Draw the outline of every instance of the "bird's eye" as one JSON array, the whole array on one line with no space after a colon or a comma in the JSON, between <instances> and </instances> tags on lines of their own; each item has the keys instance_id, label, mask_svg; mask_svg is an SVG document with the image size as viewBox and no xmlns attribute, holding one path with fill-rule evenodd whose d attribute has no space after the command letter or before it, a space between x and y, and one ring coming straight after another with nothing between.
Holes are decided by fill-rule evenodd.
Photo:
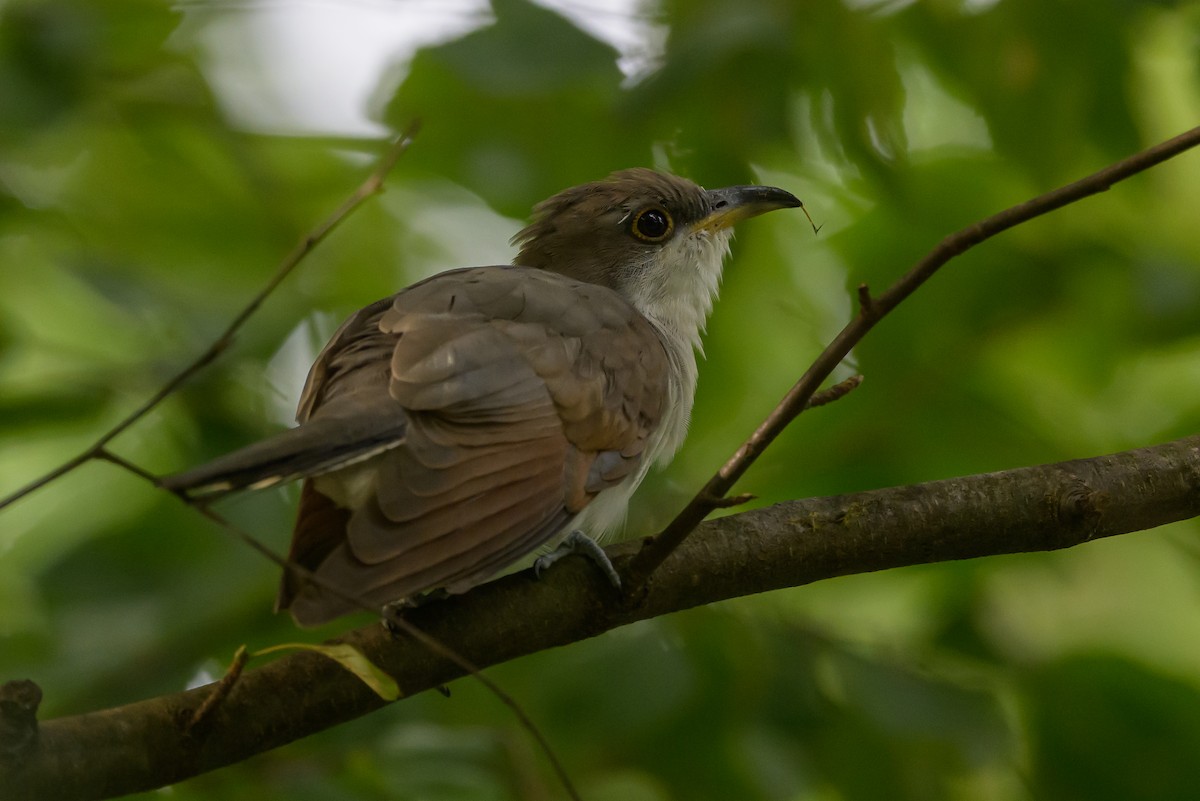
<instances>
[{"instance_id":1,"label":"bird's eye","mask_svg":"<svg viewBox=\"0 0 1200 801\"><path fill-rule=\"evenodd\" d=\"M631 230L635 237L646 242L659 242L664 240L672 233L674 224L672 219L668 212L660 207L652 206L637 212L632 221Z\"/></svg>"}]
</instances>

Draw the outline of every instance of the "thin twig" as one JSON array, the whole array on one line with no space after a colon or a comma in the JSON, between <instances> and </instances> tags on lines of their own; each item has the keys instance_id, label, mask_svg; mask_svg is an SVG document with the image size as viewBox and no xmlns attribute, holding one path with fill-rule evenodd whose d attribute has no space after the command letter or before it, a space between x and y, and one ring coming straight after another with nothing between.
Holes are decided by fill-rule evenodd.
<instances>
[{"instance_id":1,"label":"thin twig","mask_svg":"<svg viewBox=\"0 0 1200 801\"><path fill-rule=\"evenodd\" d=\"M88 448L0 501L1 510L93 459L102 458L107 445L166 399L193 375L208 365L230 346L237 332L299 263L364 201L382 189L383 180L413 141L419 126L415 123L397 139L371 174L330 216L305 236L283 260L267 283L238 314L207 350L173 377L143 404L107 431Z\"/></svg>"},{"instance_id":2,"label":"thin twig","mask_svg":"<svg viewBox=\"0 0 1200 801\"><path fill-rule=\"evenodd\" d=\"M241 675L249 659L248 653L245 646L239 646L229 667L213 688L211 693L206 697L202 704L197 707L185 725L185 734L192 734L207 720L229 694Z\"/></svg>"},{"instance_id":3,"label":"thin twig","mask_svg":"<svg viewBox=\"0 0 1200 801\"><path fill-rule=\"evenodd\" d=\"M518 703L475 665L441 642L405 620L395 608L387 607L384 612L389 623L398 627L410 636L414 637L431 652L451 662L471 675L504 704L517 719L522 727L533 737L551 765L564 789L573 801L582 801L565 768L546 737Z\"/></svg>"},{"instance_id":4,"label":"thin twig","mask_svg":"<svg viewBox=\"0 0 1200 801\"><path fill-rule=\"evenodd\" d=\"M95 453L94 458L100 460L107 461L122 468L147 481L156 487L160 487L160 479L141 467L123 458L106 448L102 447Z\"/></svg>"},{"instance_id":5,"label":"thin twig","mask_svg":"<svg viewBox=\"0 0 1200 801\"><path fill-rule=\"evenodd\" d=\"M748 439L660 534L648 541L632 560L624 578L629 595L635 599L647 580L712 509L712 499L723 497L777 436L803 411L821 384L875 324L896 307L953 257L1008 229L1107 189L1116 183L1200 145L1200 126L1112 165L1082 179L985 218L943 239L936 247L880 295L872 297L865 286L859 288L860 309Z\"/></svg>"},{"instance_id":6,"label":"thin twig","mask_svg":"<svg viewBox=\"0 0 1200 801\"><path fill-rule=\"evenodd\" d=\"M715 497L704 499L712 510L734 508L745 504L757 499L757 496L750 493L743 493L735 496Z\"/></svg>"},{"instance_id":7,"label":"thin twig","mask_svg":"<svg viewBox=\"0 0 1200 801\"><path fill-rule=\"evenodd\" d=\"M410 636L435 655L452 663L478 681L502 703L507 707L536 742L548 760L569 797L575 801L582 801L564 766L546 737L515 699L470 661L455 651L410 623L393 606L386 606L381 610L361 596L329 582L303 566L282 557L252 535L212 510L206 505L182 499L200 513L214 522L243 543L302 580L315 584L336 597L364 611L383 615L387 622Z\"/></svg>"},{"instance_id":8,"label":"thin twig","mask_svg":"<svg viewBox=\"0 0 1200 801\"><path fill-rule=\"evenodd\" d=\"M873 301L868 284L862 282L857 288L857 292L861 313L868 315L872 313Z\"/></svg>"},{"instance_id":9,"label":"thin twig","mask_svg":"<svg viewBox=\"0 0 1200 801\"><path fill-rule=\"evenodd\" d=\"M862 375L856 374L826 389L812 395L805 404L805 410L827 405L843 398L861 385L864 379Z\"/></svg>"}]
</instances>

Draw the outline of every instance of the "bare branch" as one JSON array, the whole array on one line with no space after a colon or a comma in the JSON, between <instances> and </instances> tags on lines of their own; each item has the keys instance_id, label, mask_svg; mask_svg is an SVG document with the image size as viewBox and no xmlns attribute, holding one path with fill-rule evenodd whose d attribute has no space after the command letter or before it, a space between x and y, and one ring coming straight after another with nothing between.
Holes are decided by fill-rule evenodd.
<instances>
[{"instance_id":1,"label":"bare branch","mask_svg":"<svg viewBox=\"0 0 1200 801\"><path fill-rule=\"evenodd\" d=\"M232 343L237 332L302 260L359 206L382 188L383 181L401 155L409 148L419 127L415 122L392 146L369 176L331 215L305 236L283 260L267 283L238 314L208 349L167 382L143 404L107 431L88 448L0 501L1 510L93 459L104 458L128 469L129 465L117 460L105 451L111 441L137 422L172 394L193 375L218 358Z\"/></svg>"},{"instance_id":2,"label":"bare branch","mask_svg":"<svg viewBox=\"0 0 1200 801\"><path fill-rule=\"evenodd\" d=\"M1112 165L1082 179L1005 210L969 226L943 239L935 248L879 296L873 298L864 284L859 289L860 313L847 324L748 439L658 536L648 540L629 568L624 582L632 596L712 509L711 499L723 497L779 434L808 406L809 399L869 330L955 256L1008 229L1107 189L1112 185L1200 145L1200 126Z\"/></svg>"},{"instance_id":3,"label":"bare branch","mask_svg":"<svg viewBox=\"0 0 1200 801\"><path fill-rule=\"evenodd\" d=\"M474 664L485 667L586 638L629 623L712 602L855 573L1003 553L1054 550L1200 515L1200 435L1163 445L1101 457L868 492L790 502L705 522L655 575L635 605L614 603L606 580L581 561L566 561L537 581L526 571L405 613L410 622ZM187 723L212 692L212 685L107 710L46 721L19 763L0 761L0 785L14 798L90 799L111 797L170 784L241 760L363 715L388 703L337 664L318 654L300 651L243 673L234 690L207 714L200 731L187 732ZM410 694L444 684L468 672L452 661L391 637L377 624L341 636L402 684ZM633 541L608 549L617 564L628 564L639 546Z\"/></svg>"}]
</instances>

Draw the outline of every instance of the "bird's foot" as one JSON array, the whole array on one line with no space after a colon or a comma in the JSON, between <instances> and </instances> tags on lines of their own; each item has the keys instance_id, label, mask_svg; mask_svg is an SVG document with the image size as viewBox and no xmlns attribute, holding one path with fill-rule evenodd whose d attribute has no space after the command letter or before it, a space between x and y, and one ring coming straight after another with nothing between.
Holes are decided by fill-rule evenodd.
<instances>
[{"instance_id":1,"label":"bird's foot","mask_svg":"<svg viewBox=\"0 0 1200 801\"><path fill-rule=\"evenodd\" d=\"M620 589L622 584L618 573L602 547L580 530L572 530L560 545L551 552L538 557L533 564L535 576L540 578L544 571L563 558L572 554L579 554L585 556L597 566L615 588Z\"/></svg>"}]
</instances>

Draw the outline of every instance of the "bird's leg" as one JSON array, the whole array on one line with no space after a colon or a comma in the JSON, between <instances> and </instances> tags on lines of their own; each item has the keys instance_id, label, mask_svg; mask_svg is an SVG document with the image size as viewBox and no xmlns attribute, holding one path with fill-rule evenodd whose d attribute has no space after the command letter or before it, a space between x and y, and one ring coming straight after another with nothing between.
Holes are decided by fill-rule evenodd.
<instances>
[{"instance_id":1,"label":"bird's leg","mask_svg":"<svg viewBox=\"0 0 1200 801\"><path fill-rule=\"evenodd\" d=\"M544 571L566 556L573 554L579 554L585 556L599 568L615 588L620 589L622 585L620 577L612 563L601 546L582 531L577 529L570 532L560 545L551 552L538 557L533 564L535 576L540 577Z\"/></svg>"}]
</instances>

